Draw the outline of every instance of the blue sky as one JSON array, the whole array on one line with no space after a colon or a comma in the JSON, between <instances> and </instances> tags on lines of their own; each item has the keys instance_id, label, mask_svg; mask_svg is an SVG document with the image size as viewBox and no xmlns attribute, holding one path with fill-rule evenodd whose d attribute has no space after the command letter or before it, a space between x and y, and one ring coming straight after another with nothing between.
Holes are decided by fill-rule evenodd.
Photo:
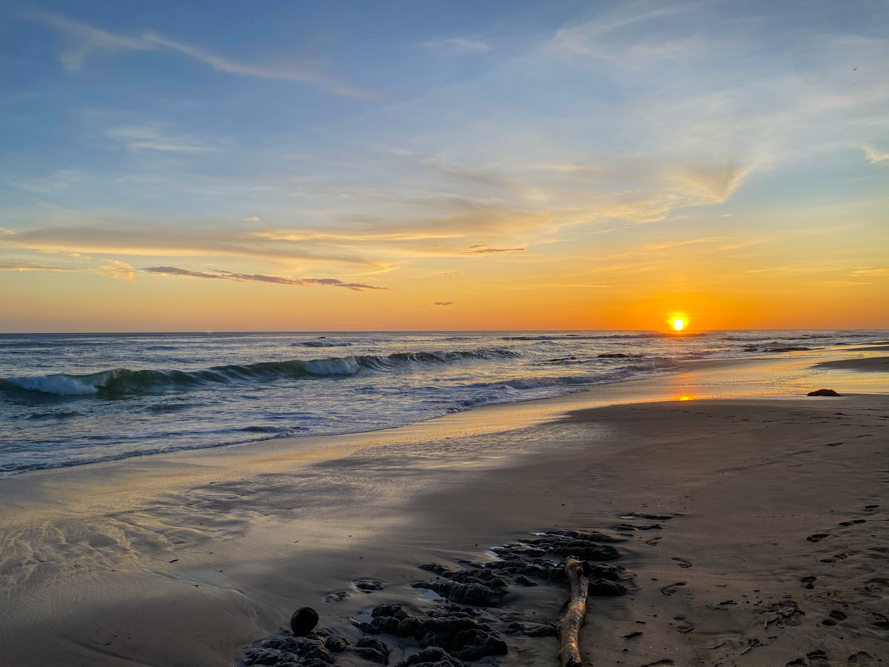
<instances>
[{"instance_id":1,"label":"blue sky","mask_svg":"<svg viewBox=\"0 0 889 667\"><path fill-rule=\"evenodd\" d=\"M280 299L281 285L308 286L321 279L388 290L289 290L287 298L320 312L314 327L468 328L520 282L542 304L562 303L551 325L608 326L639 324L639 317L620 318L618 302L712 303L708 288L732 290L744 279L753 291L732 297L744 313L764 298L778 314L777 286L816 283L851 308L837 325L879 323L864 313L887 295L887 174L889 170L889 6L884 2L181 2L64 2L0 4L0 229L0 285L23 300L6 304L15 328L82 326L21 305L36 302L51 310L53 284L75 283L84 306L125 284L133 311L94 326L143 328L165 292L188 300L222 302L247 281L256 292L238 293L237 303ZM497 312L505 326L538 325L505 306ZM338 320L324 308L346 305L364 312L359 320ZM609 306L583 320L573 305L578 299ZM255 328L300 326L298 321L259 317ZM243 329L243 321L212 313L213 327ZM202 328L185 315L168 326ZM446 317L430 302L453 301ZM786 287L785 299L798 303L797 287Z\"/></svg>"}]
</instances>

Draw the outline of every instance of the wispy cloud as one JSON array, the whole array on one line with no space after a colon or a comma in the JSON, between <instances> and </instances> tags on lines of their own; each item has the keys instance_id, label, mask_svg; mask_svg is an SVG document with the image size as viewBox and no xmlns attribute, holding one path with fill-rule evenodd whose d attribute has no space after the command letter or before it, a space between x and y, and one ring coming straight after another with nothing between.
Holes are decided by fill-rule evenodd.
<instances>
[{"instance_id":1,"label":"wispy cloud","mask_svg":"<svg viewBox=\"0 0 889 667\"><path fill-rule=\"evenodd\" d=\"M251 216L253 217L246 218L245 221L252 222L257 222L261 221L259 217L255 216Z\"/></svg>"},{"instance_id":2,"label":"wispy cloud","mask_svg":"<svg viewBox=\"0 0 889 667\"><path fill-rule=\"evenodd\" d=\"M422 43L422 47L431 50L437 51L450 56L461 56L484 53L492 49L487 43L477 40L454 37L450 38L430 40Z\"/></svg>"},{"instance_id":3,"label":"wispy cloud","mask_svg":"<svg viewBox=\"0 0 889 667\"><path fill-rule=\"evenodd\" d=\"M187 56L205 64L217 71L240 75L269 79L292 80L315 84L333 94L366 99L378 99L377 93L342 82L319 71L313 64L304 62L293 62L277 66L262 66L245 63L215 54L199 47L172 40L153 32L148 31L136 38L113 33L58 15L40 11L24 13L23 17L65 32L77 41L76 46L62 54L61 61L68 71L78 71L83 67L88 56L95 51L114 53L122 51L172 51Z\"/></svg>"},{"instance_id":4,"label":"wispy cloud","mask_svg":"<svg viewBox=\"0 0 889 667\"><path fill-rule=\"evenodd\" d=\"M448 301L438 301L440 302L436 302L432 305L439 306L449 306L454 305L454 302Z\"/></svg>"},{"instance_id":5,"label":"wispy cloud","mask_svg":"<svg viewBox=\"0 0 889 667\"><path fill-rule=\"evenodd\" d=\"M181 152L209 152L217 149L204 146L193 140L185 137L166 136L153 127L128 126L119 126L108 129L107 133L110 138L119 141L124 142L129 150L147 150Z\"/></svg>"},{"instance_id":6,"label":"wispy cloud","mask_svg":"<svg viewBox=\"0 0 889 667\"><path fill-rule=\"evenodd\" d=\"M62 267L24 262L0 262L0 271L83 271L88 270L83 268Z\"/></svg>"},{"instance_id":7,"label":"wispy cloud","mask_svg":"<svg viewBox=\"0 0 889 667\"><path fill-rule=\"evenodd\" d=\"M170 266L147 267L141 270L155 275L188 277L195 278L225 280L240 282L247 282L251 281L303 287L325 286L340 287L355 291L378 290L389 290L390 288L371 285L364 283L347 282L337 279L292 279L284 277L238 273L222 270L214 270L210 272L199 272Z\"/></svg>"},{"instance_id":8,"label":"wispy cloud","mask_svg":"<svg viewBox=\"0 0 889 667\"><path fill-rule=\"evenodd\" d=\"M869 145L862 145L861 147L869 161L873 164L878 164L880 163L889 162L889 152L883 152Z\"/></svg>"},{"instance_id":9,"label":"wispy cloud","mask_svg":"<svg viewBox=\"0 0 889 667\"><path fill-rule=\"evenodd\" d=\"M478 244L469 247L460 254L467 255L479 255L514 252L524 252L527 248L496 248L488 247L487 244Z\"/></svg>"},{"instance_id":10,"label":"wispy cloud","mask_svg":"<svg viewBox=\"0 0 889 667\"><path fill-rule=\"evenodd\" d=\"M298 260L349 264L380 265L363 258L342 253L341 249L320 247L317 253L309 252L306 247L314 244L304 241L297 242L282 238L271 238L255 233L233 230L188 230L146 228L141 229L116 229L93 227L54 227L0 236L0 246L42 251L92 253L138 256L240 257L270 260Z\"/></svg>"},{"instance_id":11,"label":"wispy cloud","mask_svg":"<svg viewBox=\"0 0 889 667\"><path fill-rule=\"evenodd\" d=\"M98 274L104 277L120 280L131 283L137 282L135 278L135 271L132 266L122 261L116 260L107 260L106 264L102 265L96 270Z\"/></svg>"}]
</instances>

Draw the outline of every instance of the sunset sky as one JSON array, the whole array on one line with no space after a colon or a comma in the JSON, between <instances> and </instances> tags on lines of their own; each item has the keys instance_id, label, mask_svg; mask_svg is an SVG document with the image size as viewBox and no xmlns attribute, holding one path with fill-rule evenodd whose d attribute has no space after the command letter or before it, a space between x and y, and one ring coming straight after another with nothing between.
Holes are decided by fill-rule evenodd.
<instances>
[{"instance_id":1,"label":"sunset sky","mask_svg":"<svg viewBox=\"0 0 889 667\"><path fill-rule=\"evenodd\" d=\"M0 4L0 332L537 329L666 329L673 313L687 314L690 328L889 328L889 3L864 0L789 2L470 2L411 0L370 2L71 1Z\"/></svg>"}]
</instances>

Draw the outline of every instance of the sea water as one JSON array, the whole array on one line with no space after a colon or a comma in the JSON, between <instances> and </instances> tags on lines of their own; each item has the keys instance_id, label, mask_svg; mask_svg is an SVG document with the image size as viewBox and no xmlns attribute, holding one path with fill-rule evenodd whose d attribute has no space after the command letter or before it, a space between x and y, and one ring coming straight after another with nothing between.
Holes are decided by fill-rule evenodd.
<instances>
[{"instance_id":1,"label":"sea water","mask_svg":"<svg viewBox=\"0 0 889 667\"><path fill-rule=\"evenodd\" d=\"M595 332L393 333L94 334L0 335L0 477L40 468L76 465L178 450L232 445L285 436L337 434L395 427L482 405L555 397L596 385L676 372L683 360L741 358L795 348L812 349L885 340L889 331L729 331L676 334L636 331Z\"/></svg>"}]
</instances>

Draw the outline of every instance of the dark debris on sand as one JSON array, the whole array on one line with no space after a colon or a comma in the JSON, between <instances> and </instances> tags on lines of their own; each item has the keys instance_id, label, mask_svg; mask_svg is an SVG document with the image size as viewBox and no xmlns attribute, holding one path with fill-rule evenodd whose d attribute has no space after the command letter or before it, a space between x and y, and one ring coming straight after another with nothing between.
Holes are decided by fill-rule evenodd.
<instances>
[{"instance_id":1,"label":"dark debris on sand","mask_svg":"<svg viewBox=\"0 0 889 667\"><path fill-rule=\"evenodd\" d=\"M353 643L348 637L325 629L318 629L304 637L297 637L285 630L254 645L245 651L244 666L265 665L277 667L330 667L344 657L344 664L365 664L359 659L388 666L393 646L397 646L405 656L395 667L466 667L465 663L506 655L510 649L503 637L549 638L557 636L556 625L549 623L516 622L497 611L509 596L511 585L529 586L563 584L565 559L570 556L588 561L591 577L590 596L614 596L627 594L631 577L624 568L605 562L618 558L620 554L613 545L624 540L596 531L553 530L491 550L499 556L497 561L481 563L459 560L460 570L437 563L420 564L418 570L435 576L434 580L418 580L409 585L414 588L432 590L444 599L441 604L424 613L408 604L390 603L376 605L365 620L353 620L353 626L364 636ZM367 579L352 582L357 589L367 593L382 588L381 582ZM660 521L670 517L637 516Z\"/></svg>"}]
</instances>

